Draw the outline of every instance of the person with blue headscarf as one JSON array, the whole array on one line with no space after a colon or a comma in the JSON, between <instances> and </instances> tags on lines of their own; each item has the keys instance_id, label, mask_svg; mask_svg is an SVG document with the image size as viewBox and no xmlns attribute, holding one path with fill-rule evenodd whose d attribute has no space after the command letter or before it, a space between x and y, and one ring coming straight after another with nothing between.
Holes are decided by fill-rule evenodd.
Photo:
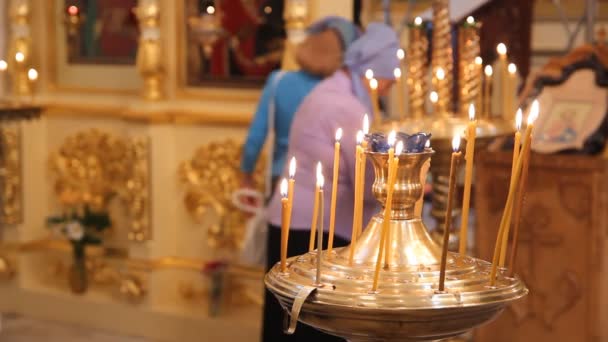
<instances>
[{"instance_id":1,"label":"person with blue headscarf","mask_svg":"<svg viewBox=\"0 0 608 342\"><path fill-rule=\"evenodd\" d=\"M366 85L365 70L371 69L378 81L378 95L385 96L394 82L394 69L400 65L397 56L399 44L395 31L385 24L371 23L364 34L346 50L343 67L321 82L303 101L294 118L290 132L287 156L296 156L298 163L288 249L288 256L294 256L308 252L308 245L313 209L317 162L321 162L324 168L325 184L332 184L335 135L337 128L343 128L343 137L341 141L339 178L337 196L334 247L346 246L350 239L352 228L354 189L356 134L362 127L364 114L372 112L372 106ZM281 335L281 309L275 298L267 291L265 307L264 340L274 332L274 340L321 341L342 341L338 338L324 334L304 325L299 325L293 336ZM281 214L281 197L276 190L268 206L269 221L268 264L269 268L279 261ZM364 222L368 222L377 208L377 202L370 191L373 180L373 171L368 163L364 205ZM331 191L324 191L325 214L329 212ZM329 215L324 215L324 228L329 228ZM287 169L283 168L283 176L287 178ZM327 232L323 240L327 242Z\"/></svg>"},{"instance_id":2,"label":"person with blue headscarf","mask_svg":"<svg viewBox=\"0 0 608 342\"><path fill-rule=\"evenodd\" d=\"M242 182L244 187L254 188L253 173L269 131L269 115L273 105L273 111L274 121L271 128L275 134L272 161L272 173L273 183L281 173L285 164L289 133L293 117L301 102L323 78L331 75L342 66L346 49L360 36L360 30L350 21L341 17L329 16L315 23L308 28L308 37L297 46L295 56L296 60L302 69L298 71L290 72L274 71L267 79L244 145L241 162L241 169L243 176Z\"/></svg>"}]
</instances>

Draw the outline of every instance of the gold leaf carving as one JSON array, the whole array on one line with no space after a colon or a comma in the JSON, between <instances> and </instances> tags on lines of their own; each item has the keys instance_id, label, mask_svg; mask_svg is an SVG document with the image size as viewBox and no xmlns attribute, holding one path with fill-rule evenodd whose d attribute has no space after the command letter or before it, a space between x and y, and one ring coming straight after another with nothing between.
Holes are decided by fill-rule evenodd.
<instances>
[{"instance_id":1,"label":"gold leaf carving","mask_svg":"<svg viewBox=\"0 0 608 342\"><path fill-rule=\"evenodd\" d=\"M21 136L20 129L15 125L10 127L4 127L0 128L0 174L1 194L0 221L5 224L13 225L22 223L22 197L21 142Z\"/></svg>"},{"instance_id":2,"label":"gold leaf carving","mask_svg":"<svg viewBox=\"0 0 608 342\"><path fill-rule=\"evenodd\" d=\"M231 201L232 193L240 187L240 165L242 145L230 139L219 142L211 142L197 149L192 159L183 162L178 170L180 179L187 189L184 198L185 207L195 221L199 223L210 214L215 215L217 219L210 226L208 232L208 244L213 247L234 248L240 247L244 232L244 226L248 216L235 208ZM262 189L264 180L262 165L265 165L264 160L259 160L255 175L256 184Z\"/></svg>"},{"instance_id":3,"label":"gold leaf carving","mask_svg":"<svg viewBox=\"0 0 608 342\"><path fill-rule=\"evenodd\" d=\"M96 211L107 211L109 202L113 197L118 197L125 201L127 211L130 218L129 240L142 241L149 238L150 225L149 218L149 156L147 139L137 138L129 139L117 137L105 132L95 129L78 132L71 136L67 137L57 152L53 153L50 157L49 163L51 171L56 175L54 190L61 205L66 209L82 209L85 205Z\"/></svg>"}]
</instances>

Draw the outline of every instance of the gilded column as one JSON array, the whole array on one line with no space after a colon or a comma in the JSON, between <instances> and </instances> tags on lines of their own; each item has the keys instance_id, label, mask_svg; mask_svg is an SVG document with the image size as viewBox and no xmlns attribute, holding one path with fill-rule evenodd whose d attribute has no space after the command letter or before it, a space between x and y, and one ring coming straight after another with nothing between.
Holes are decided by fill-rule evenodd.
<instances>
[{"instance_id":1,"label":"gilded column","mask_svg":"<svg viewBox=\"0 0 608 342\"><path fill-rule=\"evenodd\" d=\"M295 46L301 42L305 38L306 34L305 30L308 22L308 0L288 0L285 2L284 19L286 24L287 36L282 62L282 70L295 70L299 68L295 60Z\"/></svg>"},{"instance_id":2,"label":"gilded column","mask_svg":"<svg viewBox=\"0 0 608 342\"><path fill-rule=\"evenodd\" d=\"M135 12L138 19L141 33L138 49L136 61L137 68L142 77L144 82L143 97L148 100L158 100L164 97L162 82L164 75L164 70L162 61L161 46L160 21L160 5L158 0L140 0Z\"/></svg>"},{"instance_id":3,"label":"gilded column","mask_svg":"<svg viewBox=\"0 0 608 342\"><path fill-rule=\"evenodd\" d=\"M421 18L418 17L410 27L409 34L409 41L407 51L408 62L407 81L409 96L409 112L411 116L417 119L422 118L425 112L425 100L428 92L427 85L428 65L427 61L428 49L428 41L426 35L426 30Z\"/></svg>"},{"instance_id":4,"label":"gilded column","mask_svg":"<svg viewBox=\"0 0 608 342\"><path fill-rule=\"evenodd\" d=\"M11 75L12 80L13 94L17 96L26 96L32 94L32 85L28 78L28 71L31 60L32 47L30 27L30 19L31 7L28 0L12 0L10 3L10 19L11 33L9 45L9 51L7 61L9 65L8 69Z\"/></svg>"},{"instance_id":5,"label":"gilded column","mask_svg":"<svg viewBox=\"0 0 608 342\"><path fill-rule=\"evenodd\" d=\"M468 17L464 24L460 27L459 32L458 57L459 55L459 79L458 83L459 95L459 112L461 116L468 117L468 108L471 103L474 103L478 112L481 112L481 108L476 104L481 88L481 68L476 64L475 59L479 56L480 52L479 30L480 24L474 21L473 17Z\"/></svg>"},{"instance_id":6,"label":"gilded column","mask_svg":"<svg viewBox=\"0 0 608 342\"><path fill-rule=\"evenodd\" d=\"M436 90L439 95L438 107L448 113L452 111L453 67L453 58L451 40L451 30L449 8L449 0L433 0L433 5L432 62L432 70L433 84L436 84ZM440 75L443 70L443 79L437 76L438 72Z\"/></svg>"}]
</instances>

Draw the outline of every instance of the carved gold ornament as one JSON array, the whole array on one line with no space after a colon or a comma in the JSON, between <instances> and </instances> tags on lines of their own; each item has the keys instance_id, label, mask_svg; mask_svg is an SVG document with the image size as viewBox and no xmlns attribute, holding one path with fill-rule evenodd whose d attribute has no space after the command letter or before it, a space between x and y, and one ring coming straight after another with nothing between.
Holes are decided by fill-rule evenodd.
<instances>
[{"instance_id":1,"label":"carved gold ornament","mask_svg":"<svg viewBox=\"0 0 608 342\"><path fill-rule=\"evenodd\" d=\"M132 138L130 147L133 164L131 170L131 174L126 184L126 190L124 193L124 198L128 204L127 208L130 218L130 231L128 235L129 240L140 242L151 238L150 225L149 168L149 143L148 139L140 138Z\"/></svg>"},{"instance_id":2,"label":"carved gold ornament","mask_svg":"<svg viewBox=\"0 0 608 342\"><path fill-rule=\"evenodd\" d=\"M147 140L137 139L133 140L115 137L105 132L93 128L67 137L57 152L52 154L49 161L51 171L56 175L54 190L60 203L64 209L82 210L86 205L94 211L107 211L110 200L117 196L124 201L130 218L131 231L129 235L130 240L142 241L149 237L149 216L148 151Z\"/></svg>"},{"instance_id":3,"label":"carved gold ornament","mask_svg":"<svg viewBox=\"0 0 608 342\"><path fill-rule=\"evenodd\" d=\"M15 272L15 271L12 266L12 265L6 257L0 256L0 281L5 281L10 279L14 276Z\"/></svg>"},{"instance_id":4,"label":"carved gold ornament","mask_svg":"<svg viewBox=\"0 0 608 342\"><path fill-rule=\"evenodd\" d=\"M178 172L181 182L186 186L186 193L184 197L184 202L187 210L196 222L200 223L211 215L215 216L208 230L208 242L211 247L235 249L240 247L243 239L245 223L248 217L245 213L235 208L231 201L232 193L240 187L240 165L242 145L230 139L219 142L212 142L202 146L196 151L192 159L186 161L181 164ZM266 163L261 159L256 167L255 176L255 182L258 186L258 190L262 191L264 179L262 166Z\"/></svg>"},{"instance_id":5,"label":"carved gold ornament","mask_svg":"<svg viewBox=\"0 0 608 342\"><path fill-rule=\"evenodd\" d=\"M22 192L21 147L21 134L18 126L0 127L0 176L1 196L0 219L3 224L13 225L22 223Z\"/></svg>"}]
</instances>

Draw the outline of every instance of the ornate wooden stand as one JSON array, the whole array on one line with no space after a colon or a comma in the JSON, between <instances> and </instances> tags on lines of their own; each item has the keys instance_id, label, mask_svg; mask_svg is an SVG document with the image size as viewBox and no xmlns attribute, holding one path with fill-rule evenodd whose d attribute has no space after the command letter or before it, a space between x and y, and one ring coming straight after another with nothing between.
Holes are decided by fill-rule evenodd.
<instances>
[{"instance_id":1,"label":"ornate wooden stand","mask_svg":"<svg viewBox=\"0 0 608 342\"><path fill-rule=\"evenodd\" d=\"M608 160L597 157L566 155L544 155L534 154L531 159L528 187L523 208L516 265L516 271L523 279L530 290L528 297L511 305L499 319L479 329L477 336L478 342L545 341L559 342L582 341L603 341L608 339L608 328L605 323L608 313L608 279L606 272L608 265L608 250L605 246L608 236ZM479 257L487 259L491 257L508 188L512 154L508 153L486 153L481 154L477 162L476 204L477 210L476 244Z\"/></svg>"}]
</instances>

